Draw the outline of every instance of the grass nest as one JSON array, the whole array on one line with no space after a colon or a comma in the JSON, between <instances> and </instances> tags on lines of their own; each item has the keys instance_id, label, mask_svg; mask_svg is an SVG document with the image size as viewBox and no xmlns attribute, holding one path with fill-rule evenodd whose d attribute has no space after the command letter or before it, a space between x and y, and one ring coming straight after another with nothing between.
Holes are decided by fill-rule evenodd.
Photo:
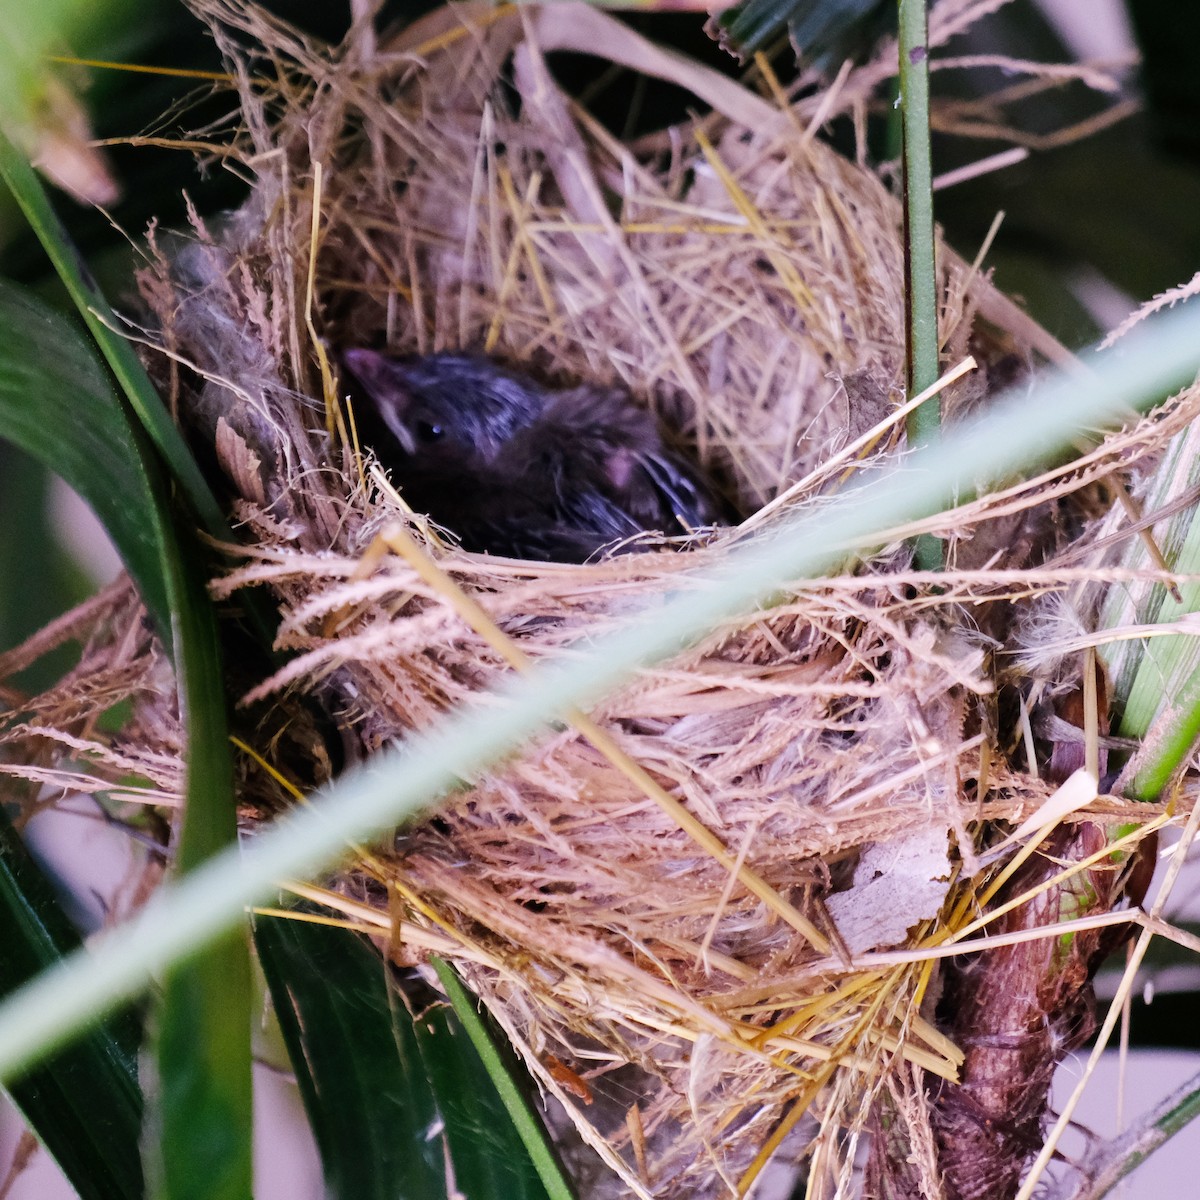
<instances>
[{"instance_id":1,"label":"grass nest","mask_svg":"<svg viewBox=\"0 0 1200 1200\"><path fill-rule=\"evenodd\" d=\"M356 761L496 689L520 664L560 657L648 608L779 514L827 495L901 442L905 292L900 206L878 178L816 138L832 112L856 112L875 81L871 66L793 104L767 75L761 93L657 48L598 10L566 3L519 11L456 5L383 40L362 23L333 51L239 3L193 0L227 53L239 100L236 130L201 147L250 180L250 199L227 219L152 239L140 285L149 312L150 365L221 481L244 541L216 594L268 587L279 608L286 665L269 677L235 680L249 721L289 718L287 738L253 743L284 772L308 786L331 770L297 696L334 715L346 757ZM1011 763L1017 688L997 651L1011 635L1018 605L1074 577L1052 559L1104 504L1104 478L1148 455L1191 414L1182 403L1151 427L1135 424L1074 461L938 518L949 567L932 595L901 539L833 579L805 580L605 698L582 724L549 733L313 894L372 932L399 964L448 958L503 1026L539 1083L611 1171L593 1172L593 1194L740 1195L784 1142L832 1179L849 1173L860 1134L875 1128L875 1170L887 1172L887 1141L904 1127L914 1179L936 1182L949 1139L968 1137L942 1097L970 1064L969 1036L939 1016L938 995L963 987L921 952L967 926L998 881L980 858L998 822L1028 817L1056 786ZM406 353L465 348L523 366L549 384L618 383L655 412L743 514L744 524L582 565L533 563L465 552L398 493L355 430L336 381L336 348L367 343ZM57 639L84 638L84 665L36 708L42 759L90 746L95 787L135 769L159 800L179 792L181 739L162 658L121 584L5 663L11 669ZM1058 349L972 266L939 247L943 363L978 362L941 396L950 422ZM555 78L559 51L591 53L682 87L707 114L630 142L614 137ZM241 797L248 823L286 802L273 778L246 759ZM134 698L135 721L115 739L81 723L118 695ZM1079 656L1059 656L1045 672L1045 695L1069 692L1083 676Z\"/></svg>"}]
</instances>

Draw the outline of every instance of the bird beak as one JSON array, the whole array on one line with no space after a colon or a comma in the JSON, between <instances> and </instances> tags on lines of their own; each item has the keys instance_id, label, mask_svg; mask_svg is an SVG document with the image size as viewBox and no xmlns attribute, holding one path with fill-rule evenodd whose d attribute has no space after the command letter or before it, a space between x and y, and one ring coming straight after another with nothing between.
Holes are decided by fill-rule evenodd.
<instances>
[{"instance_id":1,"label":"bird beak","mask_svg":"<svg viewBox=\"0 0 1200 1200\"><path fill-rule=\"evenodd\" d=\"M373 402L379 416L397 439L406 453L413 454L417 450L412 435L403 421L410 397L404 386L402 375L395 360L380 352L364 348L352 348L342 352L341 362L362 387L364 402Z\"/></svg>"},{"instance_id":2,"label":"bird beak","mask_svg":"<svg viewBox=\"0 0 1200 1200\"><path fill-rule=\"evenodd\" d=\"M351 348L342 353L342 361L354 377L369 391L373 393L388 391L389 360L381 353L365 348Z\"/></svg>"}]
</instances>

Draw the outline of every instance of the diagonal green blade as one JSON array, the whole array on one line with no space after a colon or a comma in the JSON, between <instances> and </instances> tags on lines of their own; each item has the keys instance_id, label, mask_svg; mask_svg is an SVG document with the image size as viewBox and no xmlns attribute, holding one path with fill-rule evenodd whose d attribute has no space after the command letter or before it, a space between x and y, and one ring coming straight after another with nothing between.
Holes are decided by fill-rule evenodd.
<instances>
[{"instance_id":1,"label":"diagonal green blade","mask_svg":"<svg viewBox=\"0 0 1200 1200\"><path fill-rule=\"evenodd\" d=\"M547 1195L511 1117L473 1045L449 1007L431 998L411 1013L394 993L379 955L360 938L343 930L301 920L262 916L256 920L256 944L323 1161L330 1200L433 1200L453 1194L469 1200L547 1200Z\"/></svg>"},{"instance_id":2,"label":"diagonal green blade","mask_svg":"<svg viewBox=\"0 0 1200 1200\"><path fill-rule=\"evenodd\" d=\"M454 1020L446 1013L444 1042L452 1036L458 1043L453 1061L461 1062L475 1076L477 1089L494 1093L506 1112L505 1132L514 1131L525 1151L520 1157L541 1184L534 1193L535 1179L529 1178L527 1196L541 1195L554 1200L570 1200L574 1193L544 1127L528 1097L526 1083L511 1051L475 996L471 995L449 964L437 958L432 962L451 1003ZM461 1135L484 1147L496 1143L496 1124L480 1124L478 1117L491 1115L468 1110L458 1113L455 1106L448 1110L456 1115ZM496 1188L496 1181L479 1178L471 1195L501 1200L510 1192ZM439 1066L447 1060L444 1054L429 1059L431 1078L439 1078ZM468 1038L474 1054L462 1045Z\"/></svg>"}]
</instances>

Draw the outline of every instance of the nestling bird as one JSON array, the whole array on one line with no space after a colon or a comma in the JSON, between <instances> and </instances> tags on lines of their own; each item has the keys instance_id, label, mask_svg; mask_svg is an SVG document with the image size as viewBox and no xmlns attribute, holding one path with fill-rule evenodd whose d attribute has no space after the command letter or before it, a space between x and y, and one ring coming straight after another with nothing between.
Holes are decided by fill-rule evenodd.
<instances>
[{"instance_id":1,"label":"nestling bird","mask_svg":"<svg viewBox=\"0 0 1200 1200\"><path fill-rule=\"evenodd\" d=\"M664 443L654 417L621 388L586 385L566 390L552 390L485 357L454 353L402 358L362 348L345 350L341 358L352 379L355 418L364 440L392 473L409 505L453 531L468 550L543 561L580 562L645 530L677 535L724 521L724 508L698 473Z\"/></svg>"}]
</instances>

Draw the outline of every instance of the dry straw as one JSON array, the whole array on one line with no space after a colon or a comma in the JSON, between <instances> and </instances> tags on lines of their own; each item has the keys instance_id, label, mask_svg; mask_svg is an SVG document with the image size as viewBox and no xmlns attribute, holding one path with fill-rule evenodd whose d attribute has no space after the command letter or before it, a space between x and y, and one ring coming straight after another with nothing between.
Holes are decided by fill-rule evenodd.
<instances>
[{"instance_id":1,"label":"dry straw","mask_svg":"<svg viewBox=\"0 0 1200 1200\"><path fill-rule=\"evenodd\" d=\"M155 242L142 279L153 365L192 432L215 452L246 546L216 594L266 584L279 602L288 665L271 678L237 682L253 714L288 713L289 740L254 747L287 776L313 782L328 769L293 697L316 696L356 758L495 688L512 670L571 649L677 588L744 530L583 566L532 564L468 554L407 508L357 439L336 387L334 347L383 341L398 352L481 349L557 382L619 382L660 414L749 517L750 532L779 509L834 493L866 458L894 450L902 425L903 270L897 204L877 179L815 139L831 111L858 112L879 68L839 76L834 92L790 106L767 73L762 95L653 46L595 9L567 3L520 11L456 6L381 42L364 23L333 54L243 3L193 0L226 51L240 104L233 129L212 131L205 145L251 183L250 199L224 222ZM1052 788L1007 765L1009 726L995 701L994 650L1018 601L1079 578L1077 565L1039 567L1063 535L1045 514L1078 523L1104 475L1147 454L1191 413L1181 404L1152 430L1138 425L1075 462L938 519L952 567L936 596L918 588L899 539L854 575L803 583L628 686L465 790L429 822L403 832L318 895L375 934L400 963L444 954L487 1003L541 1082L612 1171L596 1176L595 1193L694 1196L744 1191L775 1146L813 1144L815 1172L845 1180L876 1100L908 1128L914 1172L937 1178L925 1079L955 1079L963 1052L933 1025L934 959L870 957L888 946L933 947L976 916L972 886L988 821L1029 815ZM178 790L179 734L160 658L124 589L109 593L57 636L90 636L84 666L102 699L80 700L80 673L33 709L42 772L64 751L89 754L97 788L126 768L153 782L152 803ZM950 419L1035 358L1062 351L945 247L939 258L944 363L981 359L943 393ZM708 114L632 144L617 140L559 86L548 53L579 49L675 82ZM283 790L248 757L243 800L248 817L280 803ZM93 723L115 694L134 697L138 726L106 742ZM939 7L944 34L969 5Z\"/></svg>"}]
</instances>

